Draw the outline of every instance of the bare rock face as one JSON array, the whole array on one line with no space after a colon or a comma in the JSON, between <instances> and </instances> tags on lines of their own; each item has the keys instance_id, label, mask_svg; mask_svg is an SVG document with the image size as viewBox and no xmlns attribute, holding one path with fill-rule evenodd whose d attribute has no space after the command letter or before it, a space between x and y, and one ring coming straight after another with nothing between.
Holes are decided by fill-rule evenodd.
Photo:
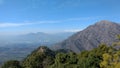
<instances>
[{"instance_id":1,"label":"bare rock face","mask_svg":"<svg viewBox=\"0 0 120 68\"><path fill-rule=\"evenodd\" d=\"M120 25L116 23L105 20L98 22L95 24L88 27L82 31L79 32L70 37L64 41L55 45L55 46L52 48L56 50L57 49L69 49L75 52L79 52L83 50L89 50L95 48L100 44L103 43L107 43L105 44L111 45L113 41L114 42L117 41L116 35L120 34Z\"/></svg>"}]
</instances>

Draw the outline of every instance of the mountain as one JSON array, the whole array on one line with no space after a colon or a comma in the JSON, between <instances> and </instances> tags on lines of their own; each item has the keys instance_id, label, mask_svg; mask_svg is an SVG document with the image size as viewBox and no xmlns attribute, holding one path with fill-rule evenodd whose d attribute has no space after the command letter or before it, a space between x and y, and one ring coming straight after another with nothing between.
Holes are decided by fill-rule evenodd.
<instances>
[{"instance_id":1,"label":"mountain","mask_svg":"<svg viewBox=\"0 0 120 68\"><path fill-rule=\"evenodd\" d=\"M79 52L85 50L90 50L94 48L98 47L98 45L102 43L107 43L105 44L111 45L113 41L114 42L117 41L116 35L120 34L120 24L117 24L117 23L105 20L101 20L103 21L100 21L96 23L95 24L88 27L82 31L79 32L73 35L67 39L60 43L56 44L53 47L54 50L61 49L69 49L75 52Z\"/></svg>"},{"instance_id":2,"label":"mountain","mask_svg":"<svg viewBox=\"0 0 120 68\"><path fill-rule=\"evenodd\" d=\"M73 34L73 32L66 32L58 33L50 34L39 32L37 33L32 33L24 35L19 36L19 40L23 42L23 41L26 42L24 41L31 43L35 42L33 43L47 44L45 43L50 44L56 43L62 41L67 38Z\"/></svg>"},{"instance_id":3,"label":"mountain","mask_svg":"<svg viewBox=\"0 0 120 68\"><path fill-rule=\"evenodd\" d=\"M59 33L50 34L46 33L39 32L37 33L31 33L22 35L10 36L3 36L1 37L0 35L1 39L0 37L0 43L1 45L0 46L4 46L12 44L12 45L17 44L24 44L22 43L33 45L31 44L39 45L37 44L42 45L48 45L60 42L67 38L73 34L75 33L71 32L65 32L61 33L63 32Z\"/></svg>"}]
</instances>

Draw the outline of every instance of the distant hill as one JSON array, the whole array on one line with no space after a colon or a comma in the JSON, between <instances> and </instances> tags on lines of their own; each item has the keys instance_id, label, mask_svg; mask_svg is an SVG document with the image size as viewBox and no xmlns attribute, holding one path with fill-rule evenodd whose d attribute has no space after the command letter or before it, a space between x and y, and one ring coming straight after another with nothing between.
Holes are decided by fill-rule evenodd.
<instances>
[{"instance_id":1,"label":"distant hill","mask_svg":"<svg viewBox=\"0 0 120 68\"><path fill-rule=\"evenodd\" d=\"M60 42L64 40L73 34L75 33L73 32L64 32L51 34L47 33L39 32L37 33L30 33L22 35L10 36L3 36L1 37L0 35L1 39L0 37L0 43L1 45L0 46L7 46L8 44L8 46L12 44L12 45L17 44L27 44L32 45L32 44L36 45L40 44L38 45L48 45Z\"/></svg>"},{"instance_id":2,"label":"distant hill","mask_svg":"<svg viewBox=\"0 0 120 68\"><path fill-rule=\"evenodd\" d=\"M58 49L69 49L75 52L79 52L83 50L90 50L97 47L100 43L105 43L110 45L112 42L117 41L116 36L116 35L120 34L120 25L114 22L103 20L99 22L98 22L95 24L88 27L82 31L79 32L73 35L64 41L60 43L54 45L56 46L53 46L53 49L57 50Z\"/></svg>"},{"instance_id":3,"label":"distant hill","mask_svg":"<svg viewBox=\"0 0 120 68\"><path fill-rule=\"evenodd\" d=\"M0 58L0 66L4 61L13 60L21 60L27 56L29 54L35 49L42 45L44 45L49 46L53 44L64 40L73 34L75 33L71 32L66 32L53 34L49 34L40 32L36 33L31 33L23 35L11 36L4 36L0 37L0 53L1 51L0 56L1 57L3 58Z\"/></svg>"}]
</instances>

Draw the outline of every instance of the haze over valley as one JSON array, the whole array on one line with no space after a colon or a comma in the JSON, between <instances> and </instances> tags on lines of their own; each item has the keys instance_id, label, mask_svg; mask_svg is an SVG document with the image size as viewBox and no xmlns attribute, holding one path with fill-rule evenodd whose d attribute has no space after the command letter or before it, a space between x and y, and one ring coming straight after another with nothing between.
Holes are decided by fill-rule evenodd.
<instances>
[{"instance_id":1,"label":"haze over valley","mask_svg":"<svg viewBox=\"0 0 120 68\"><path fill-rule=\"evenodd\" d=\"M15 61L15 59L17 60L21 60L23 59L35 49L39 47L40 46L44 45L49 47L54 44L60 42L64 40L70 36L74 34L74 32L64 32L52 34L45 33L40 32L36 33L31 33L23 35L18 35L12 36L14 35L10 36L1 36L0 41L0 53L1 51L0 56L1 57L3 58L0 58L0 63L2 63L6 61L14 59Z\"/></svg>"}]
</instances>

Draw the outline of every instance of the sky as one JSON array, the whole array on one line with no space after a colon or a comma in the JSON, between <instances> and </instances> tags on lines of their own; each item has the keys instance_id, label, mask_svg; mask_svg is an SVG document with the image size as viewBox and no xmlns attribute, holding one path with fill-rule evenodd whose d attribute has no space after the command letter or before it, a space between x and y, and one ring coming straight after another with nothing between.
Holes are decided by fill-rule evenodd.
<instances>
[{"instance_id":1,"label":"sky","mask_svg":"<svg viewBox=\"0 0 120 68\"><path fill-rule=\"evenodd\" d=\"M52 33L63 32L74 32L82 30L86 28L86 27L95 23L98 21L103 20L107 20L117 22L119 23L120 21L120 4L120 0L0 0L0 35L20 34L30 33L33 32L33 33L38 32Z\"/></svg>"}]
</instances>

